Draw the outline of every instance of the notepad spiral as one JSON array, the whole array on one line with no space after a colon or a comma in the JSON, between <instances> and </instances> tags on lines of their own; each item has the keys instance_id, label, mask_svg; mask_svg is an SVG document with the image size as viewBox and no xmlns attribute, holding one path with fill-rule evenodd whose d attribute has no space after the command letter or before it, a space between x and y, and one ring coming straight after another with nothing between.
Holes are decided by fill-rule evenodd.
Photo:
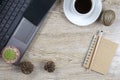
<instances>
[{"instance_id":1,"label":"notepad spiral","mask_svg":"<svg viewBox=\"0 0 120 80\"><path fill-rule=\"evenodd\" d=\"M94 54L93 55L94 51L94 50L96 46L98 38L98 35L94 35L89 49L87 53L87 55L83 64L83 65L85 68L89 68L90 66L91 61Z\"/></svg>"}]
</instances>

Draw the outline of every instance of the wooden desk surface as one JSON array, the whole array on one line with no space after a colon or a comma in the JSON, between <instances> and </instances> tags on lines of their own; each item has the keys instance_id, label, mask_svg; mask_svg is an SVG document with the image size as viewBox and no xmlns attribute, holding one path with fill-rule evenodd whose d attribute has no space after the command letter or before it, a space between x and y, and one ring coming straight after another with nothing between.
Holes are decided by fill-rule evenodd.
<instances>
[{"instance_id":1,"label":"wooden desk surface","mask_svg":"<svg viewBox=\"0 0 120 80\"><path fill-rule=\"evenodd\" d=\"M93 72L87 72L82 66L83 61L90 44L92 37L97 31L101 29L105 32L104 37L105 37L111 40L120 44L120 0L104 0L103 4L103 8L106 9L111 9L115 11L116 13L116 19L113 25L109 27L106 27L99 23L97 23L97 22L89 26L84 27L80 27L72 24L66 19L64 14L63 11L62 4L63 6L63 0L57 0L56 4L54 6L49 13L37 35L30 46L22 60L28 60L32 62L35 66L35 68L32 74L28 75L24 75L20 70L12 65L5 64L1 59L0 62L0 80L120 80L120 47L118 47L118 50L114 58L110 67L109 73L106 75L101 75L97 73ZM44 64L47 60L53 60L56 64L56 69L54 73L50 73L46 72L43 68Z\"/></svg>"}]
</instances>

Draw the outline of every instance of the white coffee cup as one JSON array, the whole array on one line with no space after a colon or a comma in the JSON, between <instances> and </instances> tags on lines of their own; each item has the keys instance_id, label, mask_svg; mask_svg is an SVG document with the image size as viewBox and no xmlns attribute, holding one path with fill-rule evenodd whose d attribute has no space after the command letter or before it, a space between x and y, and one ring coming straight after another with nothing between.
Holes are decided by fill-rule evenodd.
<instances>
[{"instance_id":1,"label":"white coffee cup","mask_svg":"<svg viewBox=\"0 0 120 80\"><path fill-rule=\"evenodd\" d=\"M63 7L65 15L69 21L73 23L74 24L81 26L86 26L91 24L95 22L98 18L99 17L102 10L102 1L100 0L91 0L91 7L89 11L85 13L84 14L77 11L75 7L76 0L64 0L64 6Z\"/></svg>"}]
</instances>

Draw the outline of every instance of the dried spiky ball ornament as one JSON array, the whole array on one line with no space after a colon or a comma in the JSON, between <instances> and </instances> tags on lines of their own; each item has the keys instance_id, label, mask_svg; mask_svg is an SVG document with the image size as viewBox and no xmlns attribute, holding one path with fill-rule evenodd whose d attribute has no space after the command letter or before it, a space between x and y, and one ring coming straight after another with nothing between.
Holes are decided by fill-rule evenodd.
<instances>
[{"instance_id":1,"label":"dried spiky ball ornament","mask_svg":"<svg viewBox=\"0 0 120 80\"><path fill-rule=\"evenodd\" d=\"M45 63L44 68L46 71L50 72L54 72L55 68L55 63L53 61L49 61Z\"/></svg>"},{"instance_id":2,"label":"dried spiky ball ornament","mask_svg":"<svg viewBox=\"0 0 120 80\"><path fill-rule=\"evenodd\" d=\"M32 72L34 68L34 66L31 62L27 61L24 61L20 63L19 66L21 70L24 74L28 74L32 73Z\"/></svg>"}]
</instances>

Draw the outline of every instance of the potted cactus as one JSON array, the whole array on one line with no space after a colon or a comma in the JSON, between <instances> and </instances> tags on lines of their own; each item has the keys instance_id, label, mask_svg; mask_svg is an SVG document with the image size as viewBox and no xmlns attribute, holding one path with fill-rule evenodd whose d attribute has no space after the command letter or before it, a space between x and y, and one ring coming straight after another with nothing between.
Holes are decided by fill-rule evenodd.
<instances>
[{"instance_id":1,"label":"potted cactus","mask_svg":"<svg viewBox=\"0 0 120 80\"><path fill-rule=\"evenodd\" d=\"M7 63L14 63L18 60L20 55L20 51L15 47L11 46L9 46L5 47L2 51L2 56L3 60Z\"/></svg>"}]
</instances>

